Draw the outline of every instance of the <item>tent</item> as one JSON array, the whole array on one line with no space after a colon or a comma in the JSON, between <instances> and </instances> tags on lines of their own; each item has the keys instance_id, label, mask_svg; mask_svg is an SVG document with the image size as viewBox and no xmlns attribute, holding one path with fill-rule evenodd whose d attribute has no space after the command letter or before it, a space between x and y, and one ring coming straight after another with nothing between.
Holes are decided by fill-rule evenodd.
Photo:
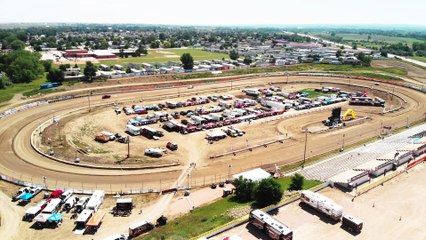
<instances>
[{"instance_id":1,"label":"tent","mask_svg":"<svg viewBox=\"0 0 426 240\"><path fill-rule=\"evenodd\" d=\"M53 214L51 214L47 219L47 221L56 222L58 222L62 220L63 214L55 213Z\"/></svg>"},{"instance_id":2,"label":"tent","mask_svg":"<svg viewBox=\"0 0 426 240\"><path fill-rule=\"evenodd\" d=\"M19 197L20 200L28 201L29 200L33 197L33 194L29 193L25 193L20 196Z\"/></svg>"},{"instance_id":3,"label":"tent","mask_svg":"<svg viewBox=\"0 0 426 240\"><path fill-rule=\"evenodd\" d=\"M255 169L237 174L233 175L233 178L236 179L240 177L241 176L246 179L251 180L255 182L259 182L264 179L271 177L271 174L260 168L257 168Z\"/></svg>"}]
</instances>

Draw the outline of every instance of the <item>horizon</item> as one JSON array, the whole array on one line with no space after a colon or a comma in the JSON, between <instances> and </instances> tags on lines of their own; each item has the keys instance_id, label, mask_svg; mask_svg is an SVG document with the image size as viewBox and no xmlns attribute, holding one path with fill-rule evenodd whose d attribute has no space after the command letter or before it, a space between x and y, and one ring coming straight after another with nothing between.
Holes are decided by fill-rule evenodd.
<instances>
[{"instance_id":1,"label":"horizon","mask_svg":"<svg viewBox=\"0 0 426 240\"><path fill-rule=\"evenodd\" d=\"M422 14L426 6L426 2L415 0L408 0L403 3L397 0L381 1L374 1L360 0L350 8L343 6L339 0L327 0L320 3L307 0L295 2L266 0L258 4L248 4L244 1L238 0L230 2L218 0L207 7L200 5L196 0L190 0L184 5L174 1L165 0L161 6L152 2L128 0L124 3L110 0L94 0L87 2L80 0L76 0L69 4L63 1L41 0L37 2L22 0L3 2L4 13L0 16L0 24L4 25L11 24L52 24L56 23L73 24L133 24L156 25L230 27L273 26L340 25L348 26L359 25L369 26L374 25L426 27L426 15Z\"/></svg>"}]
</instances>

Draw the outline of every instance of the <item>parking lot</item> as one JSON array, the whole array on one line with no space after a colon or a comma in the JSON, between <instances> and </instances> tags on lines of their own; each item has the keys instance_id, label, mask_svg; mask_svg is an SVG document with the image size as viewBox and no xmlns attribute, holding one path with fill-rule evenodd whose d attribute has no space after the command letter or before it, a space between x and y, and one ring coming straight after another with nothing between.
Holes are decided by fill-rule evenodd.
<instances>
[{"instance_id":1,"label":"parking lot","mask_svg":"<svg viewBox=\"0 0 426 240\"><path fill-rule=\"evenodd\" d=\"M344 214L352 215L363 221L363 231L359 234L352 234L341 227L341 222L335 222L321 214L297 201L281 208L272 215L293 230L293 239L373 239L377 240L400 239L425 239L426 233L424 226L426 223L426 219L422 213L426 212L426 207L423 203L422 199L426 198L426 187L424 183L426 180L426 166L423 164L411 170L407 174L403 174L379 187L357 198L353 201L351 196L337 189L329 188L323 189L320 193L335 201L335 202L343 207ZM237 235L244 239L270 239L250 224L244 224L210 239L220 240L228 236Z\"/></svg>"}]
</instances>

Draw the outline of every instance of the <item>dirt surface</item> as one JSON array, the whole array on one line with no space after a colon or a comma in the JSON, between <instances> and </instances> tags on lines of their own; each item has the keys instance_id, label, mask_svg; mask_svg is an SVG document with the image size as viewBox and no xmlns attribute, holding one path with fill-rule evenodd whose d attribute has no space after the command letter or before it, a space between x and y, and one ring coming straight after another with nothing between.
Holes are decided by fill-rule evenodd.
<instances>
[{"instance_id":1,"label":"dirt surface","mask_svg":"<svg viewBox=\"0 0 426 240\"><path fill-rule=\"evenodd\" d=\"M424 183L426 180L426 163L410 170L408 174L403 174L379 187L357 198L352 202L353 197L337 189L328 188L319 192L328 197L343 207L344 214L349 214L363 221L363 231L359 234L352 234L341 228L341 224L333 221L298 201L279 209L273 216L293 230L293 235L294 239L365 239L387 240L388 239L423 239L426 235L426 230L423 228L426 223L426 219L422 213L426 212L426 207L420 199L426 198L426 187ZM217 240L225 238L226 236L237 235L246 240L257 239L267 239L269 238L248 223L221 234L211 239Z\"/></svg>"},{"instance_id":2,"label":"dirt surface","mask_svg":"<svg viewBox=\"0 0 426 240\"><path fill-rule=\"evenodd\" d=\"M3 173L28 181L41 182L42 176L46 176L48 185L55 187L60 186L90 189L101 188L113 191L136 189L164 188L173 182L181 174L180 170L175 168L169 169L139 170L132 171L87 169L58 163L40 156L32 149L27 139L35 128L53 115L57 116L75 109L87 107L87 99L82 98L41 106L28 111L21 112L13 116L14 121L7 121L8 117L1 120L0 138L4 140L0 143L0 150L5 153L0 157ZM329 111L302 115L298 117L282 120L277 123L260 121L238 126L247 132L245 137L240 138L230 138L210 145L204 139L204 133L190 134L190 139L197 138L182 145L182 150L191 151L186 158L187 162L197 162L197 167L193 170L192 185L205 185L215 181L222 181L228 177L228 165L232 165L231 174L237 173L254 167L292 162L303 158L303 148L304 134L301 133L303 125L324 120L330 115ZM425 110L424 96L420 93L409 89L397 88L381 84L380 88L397 93L405 98L407 103L404 109L398 112L389 114L376 116L378 109L374 108L355 110L360 111L361 115L374 114L373 120L361 125L335 131L331 133L317 134L309 136L308 157L336 149L339 145L340 134L346 134L347 145L377 135L382 122L393 127L405 126L408 116L410 122L423 117ZM288 133L293 139L282 144L271 145L267 148L261 148L234 156L210 160L206 157L212 154L237 149L247 144L246 136L249 145L257 141L264 141L275 137L279 134ZM139 102L140 93L130 93L126 94L114 95L111 100L101 100L100 96L92 98L92 107L101 103L133 100ZM281 77L262 79L252 79L234 83L234 89L243 84L266 86L264 82L283 81ZM229 86L229 82L211 85L200 85L193 89L181 89L181 94L194 91L211 90L215 87ZM344 82L349 80L321 78L290 77L290 81L329 81ZM149 96L159 96L175 92L177 89L164 89L150 92ZM336 142L323 141L331 136L336 136ZM294 85L284 87L285 91L295 89ZM365 84L364 81L351 80L351 83ZM315 84L308 84L309 87L315 87ZM120 127L117 131L122 131L124 127ZM109 111L112 117L115 112ZM184 165L180 169L187 169ZM299 86L307 89L307 86Z\"/></svg>"},{"instance_id":3,"label":"dirt surface","mask_svg":"<svg viewBox=\"0 0 426 240\"><path fill-rule=\"evenodd\" d=\"M408 77L413 79L420 83L426 83L426 70L424 69L405 62L393 60L376 60L372 62L372 67L384 68L391 67L396 67L401 68L406 70L408 74Z\"/></svg>"}]
</instances>

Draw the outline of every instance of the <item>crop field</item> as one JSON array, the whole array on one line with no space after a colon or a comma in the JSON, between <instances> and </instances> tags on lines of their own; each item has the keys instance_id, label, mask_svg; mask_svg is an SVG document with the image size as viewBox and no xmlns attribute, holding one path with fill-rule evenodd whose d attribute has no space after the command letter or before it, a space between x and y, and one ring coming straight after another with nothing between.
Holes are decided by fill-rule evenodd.
<instances>
[{"instance_id":1,"label":"crop field","mask_svg":"<svg viewBox=\"0 0 426 240\"><path fill-rule=\"evenodd\" d=\"M201 49L162 49L160 50L148 50L148 55L139 57L135 57L121 58L113 60L101 60L100 62L104 64L123 64L125 65L131 63L162 63L172 61L176 61L180 62L180 56L185 53L190 53L193 57L195 61L204 60L220 59L225 58L230 58L227 54L208 52Z\"/></svg>"}]
</instances>

